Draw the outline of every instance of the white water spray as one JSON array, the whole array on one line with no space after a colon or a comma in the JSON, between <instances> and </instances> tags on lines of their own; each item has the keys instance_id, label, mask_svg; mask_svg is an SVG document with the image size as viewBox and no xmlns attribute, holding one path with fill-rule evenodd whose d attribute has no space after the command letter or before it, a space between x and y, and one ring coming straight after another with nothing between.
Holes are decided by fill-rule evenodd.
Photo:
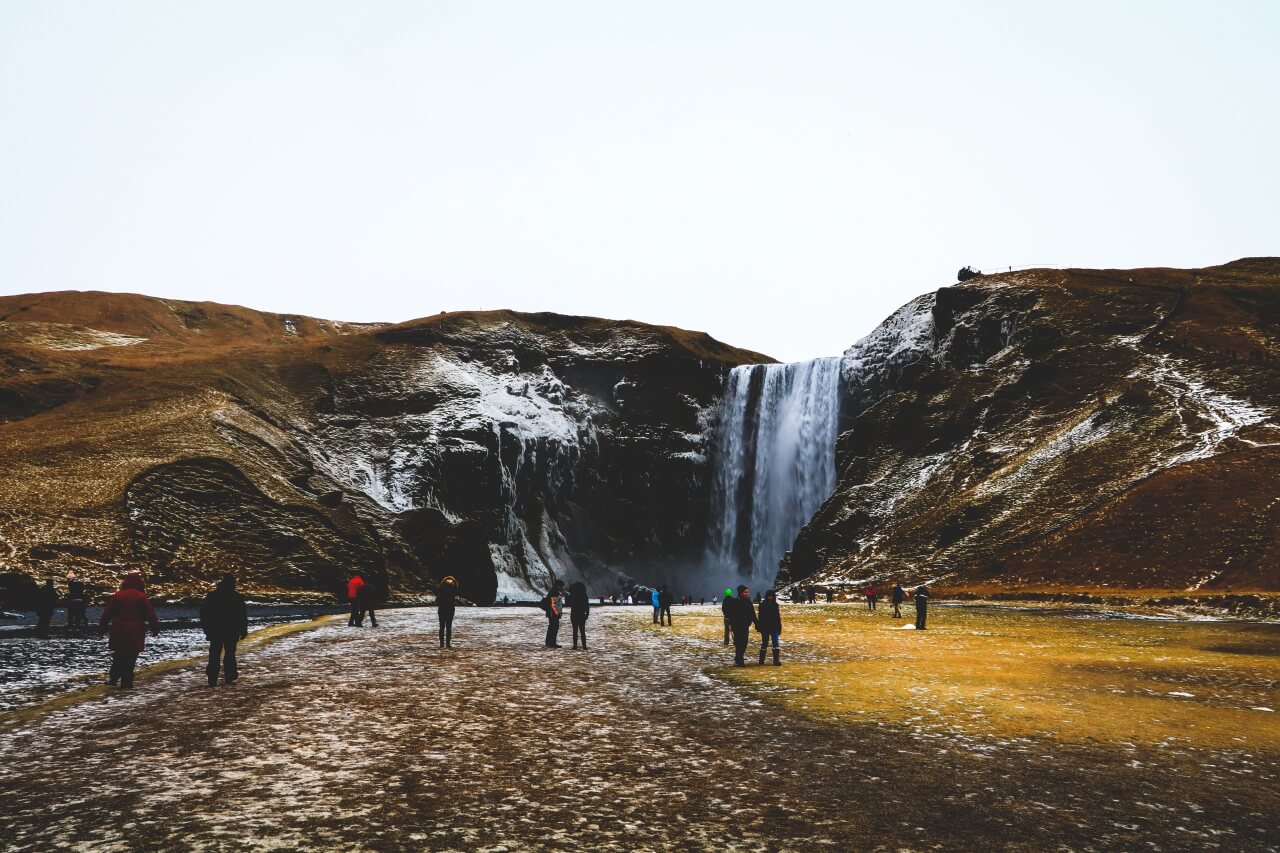
<instances>
[{"instance_id":1,"label":"white water spray","mask_svg":"<svg viewBox=\"0 0 1280 853\"><path fill-rule=\"evenodd\" d=\"M734 368L727 379L714 448L715 456L707 556L710 565L730 577L747 579L756 586L772 586L780 559L790 549L798 532L836 488L835 445L838 430L840 359L832 357L797 363L751 365Z\"/></svg>"}]
</instances>

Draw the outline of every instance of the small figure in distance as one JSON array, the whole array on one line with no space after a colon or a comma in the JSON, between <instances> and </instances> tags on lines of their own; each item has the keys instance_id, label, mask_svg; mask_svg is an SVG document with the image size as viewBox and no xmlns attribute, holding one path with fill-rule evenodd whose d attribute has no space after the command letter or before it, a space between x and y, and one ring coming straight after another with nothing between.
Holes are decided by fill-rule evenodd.
<instances>
[{"instance_id":1,"label":"small figure in distance","mask_svg":"<svg viewBox=\"0 0 1280 853\"><path fill-rule=\"evenodd\" d=\"M452 627L455 614L458 583L454 576L445 576L439 583L436 594L436 600L439 628L439 648L451 648Z\"/></svg>"},{"instance_id":2,"label":"small figure in distance","mask_svg":"<svg viewBox=\"0 0 1280 853\"><path fill-rule=\"evenodd\" d=\"M236 579L234 574L226 573L217 586L206 596L201 605L199 614L201 627L210 645L209 658L206 670L209 687L216 687L220 668L223 672L225 685L233 684L238 678L236 651L237 643L247 637L248 630L247 607L244 597L236 590Z\"/></svg>"},{"instance_id":3,"label":"small figure in distance","mask_svg":"<svg viewBox=\"0 0 1280 853\"><path fill-rule=\"evenodd\" d=\"M159 636L160 626L154 608L145 593L141 574L137 570L127 572L122 580L120 589L109 598L103 610L99 626L101 630L110 627L109 646L113 653L108 683L114 686L118 683L123 688L132 688L137 657L145 648L145 628L149 623L153 636Z\"/></svg>"},{"instance_id":4,"label":"small figure in distance","mask_svg":"<svg viewBox=\"0 0 1280 853\"><path fill-rule=\"evenodd\" d=\"M893 618L902 618L900 607L906 596L906 592L901 583L897 583L893 589L891 598L893 607Z\"/></svg>"},{"instance_id":5,"label":"small figure in distance","mask_svg":"<svg viewBox=\"0 0 1280 853\"><path fill-rule=\"evenodd\" d=\"M67 598L67 613L68 627L78 632L82 629L88 627L88 621L86 613L86 595L84 582L80 581L74 572L69 572L67 576L68 585Z\"/></svg>"},{"instance_id":6,"label":"small figure in distance","mask_svg":"<svg viewBox=\"0 0 1280 853\"><path fill-rule=\"evenodd\" d=\"M733 590L726 587L721 607L724 625L724 638L723 645L730 645L731 626L730 615L732 608Z\"/></svg>"},{"instance_id":7,"label":"small figure in distance","mask_svg":"<svg viewBox=\"0 0 1280 853\"><path fill-rule=\"evenodd\" d=\"M960 282L964 282L977 277L982 274L971 266L966 266L957 271L957 280Z\"/></svg>"},{"instance_id":8,"label":"small figure in distance","mask_svg":"<svg viewBox=\"0 0 1280 853\"><path fill-rule=\"evenodd\" d=\"M738 588L738 595L731 600L732 604L729 615L735 650L735 666L745 666L745 651L750 639L750 630L753 625L759 629L759 623L754 606L751 599L749 588L741 584Z\"/></svg>"},{"instance_id":9,"label":"small figure in distance","mask_svg":"<svg viewBox=\"0 0 1280 853\"><path fill-rule=\"evenodd\" d=\"M37 589L35 597L35 609L38 621L36 631L36 637L42 639L50 639L50 624L59 599L58 593L54 586L52 579L47 579L44 585Z\"/></svg>"},{"instance_id":10,"label":"small figure in distance","mask_svg":"<svg viewBox=\"0 0 1280 853\"><path fill-rule=\"evenodd\" d=\"M771 589L767 593L764 600L760 606L758 620L758 628L762 636L762 641L759 656L759 665L765 664L767 646L772 640L772 654L774 666L780 666L780 635L782 626L780 610L775 591Z\"/></svg>"},{"instance_id":11,"label":"small figure in distance","mask_svg":"<svg viewBox=\"0 0 1280 853\"><path fill-rule=\"evenodd\" d=\"M659 605L659 625L664 624L664 619L667 626L671 626L671 610L674 596L669 590L667 586L663 585L658 595Z\"/></svg>"},{"instance_id":12,"label":"small figure in distance","mask_svg":"<svg viewBox=\"0 0 1280 853\"><path fill-rule=\"evenodd\" d=\"M658 588L654 587L651 591L650 597L653 611L653 624L661 624L660 618L661 608L661 594Z\"/></svg>"},{"instance_id":13,"label":"small figure in distance","mask_svg":"<svg viewBox=\"0 0 1280 853\"><path fill-rule=\"evenodd\" d=\"M376 619L374 591L371 584L364 582L359 587L356 594L356 626L362 626L366 613L369 618L371 627L376 628L378 624Z\"/></svg>"},{"instance_id":14,"label":"small figure in distance","mask_svg":"<svg viewBox=\"0 0 1280 853\"><path fill-rule=\"evenodd\" d=\"M916 609L916 617L915 628L918 630L926 630L927 610L929 598L929 592L926 585L922 584L915 589L913 596Z\"/></svg>"},{"instance_id":15,"label":"small figure in distance","mask_svg":"<svg viewBox=\"0 0 1280 853\"><path fill-rule=\"evenodd\" d=\"M581 638L581 647L584 652L587 648L585 628L589 614L590 604L587 590L584 583L576 580L569 588L568 601L571 619L571 626L573 633L573 649L577 650L579 646L579 638Z\"/></svg>"},{"instance_id":16,"label":"small figure in distance","mask_svg":"<svg viewBox=\"0 0 1280 853\"><path fill-rule=\"evenodd\" d=\"M833 603L834 599L834 590L829 586L826 590L826 599L827 603Z\"/></svg>"},{"instance_id":17,"label":"small figure in distance","mask_svg":"<svg viewBox=\"0 0 1280 853\"><path fill-rule=\"evenodd\" d=\"M541 601L541 605L546 615L548 622L545 645L549 648L560 648L558 641L558 632L562 615L563 603L562 599L564 587L563 580L556 580L551 590Z\"/></svg>"},{"instance_id":18,"label":"small figure in distance","mask_svg":"<svg viewBox=\"0 0 1280 853\"><path fill-rule=\"evenodd\" d=\"M868 608L868 610L873 611L876 609L877 593L873 584L869 583L868 584L864 592L866 597Z\"/></svg>"},{"instance_id":19,"label":"small figure in distance","mask_svg":"<svg viewBox=\"0 0 1280 853\"><path fill-rule=\"evenodd\" d=\"M351 611L348 626L356 627L362 624L359 600L358 602L360 590L366 585L361 573L357 572L352 575L347 584L347 593L351 606Z\"/></svg>"}]
</instances>

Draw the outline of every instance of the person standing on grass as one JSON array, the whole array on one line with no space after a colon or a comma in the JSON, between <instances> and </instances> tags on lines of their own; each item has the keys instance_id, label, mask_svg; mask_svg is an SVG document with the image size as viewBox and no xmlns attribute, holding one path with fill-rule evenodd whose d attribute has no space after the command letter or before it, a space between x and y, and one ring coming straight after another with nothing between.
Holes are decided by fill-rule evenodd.
<instances>
[{"instance_id":1,"label":"person standing on grass","mask_svg":"<svg viewBox=\"0 0 1280 853\"><path fill-rule=\"evenodd\" d=\"M772 640L772 654L774 666L780 666L780 635L782 628L780 610L775 591L771 589L767 593L764 600L760 606L758 618L758 629L762 636L762 641L759 656L759 665L765 664L767 646Z\"/></svg>"},{"instance_id":2,"label":"person standing on grass","mask_svg":"<svg viewBox=\"0 0 1280 853\"><path fill-rule=\"evenodd\" d=\"M570 586L568 598L573 636L573 649L579 649L579 638L581 638L581 647L584 652L587 648L585 628L590 608L590 603L585 584L579 580Z\"/></svg>"},{"instance_id":3,"label":"person standing on grass","mask_svg":"<svg viewBox=\"0 0 1280 853\"><path fill-rule=\"evenodd\" d=\"M674 597L667 586L663 585L659 593L659 603L660 607L659 618L659 625L664 624L664 619L667 626L671 626L671 610Z\"/></svg>"},{"instance_id":4,"label":"person standing on grass","mask_svg":"<svg viewBox=\"0 0 1280 853\"><path fill-rule=\"evenodd\" d=\"M901 618L900 608L906 596L906 591L899 582L893 589L891 597L893 608L893 618Z\"/></svg>"},{"instance_id":5,"label":"person standing on grass","mask_svg":"<svg viewBox=\"0 0 1280 853\"><path fill-rule=\"evenodd\" d=\"M109 627L109 648L114 652L108 681L113 687L118 683L123 688L132 688L137 657L145 648L145 629L149 623L153 636L159 636L160 626L155 610L145 593L141 574L136 571L129 571L122 580L120 589L109 598L103 610L100 622L100 631Z\"/></svg>"},{"instance_id":6,"label":"person standing on grass","mask_svg":"<svg viewBox=\"0 0 1280 853\"><path fill-rule=\"evenodd\" d=\"M453 576L446 576L440 581L436 594L436 599L439 627L439 642L440 648L451 648L452 626L455 613L458 582Z\"/></svg>"},{"instance_id":7,"label":"person standing on grass","mask_svg":"<svg viewBox=\"0 0 1280 853\"><path fill-rule=\"evenodd\" d=\"M50 624L59 599L58 593L54 586L52 579L47 579L44 586L38 588L35 597L35 609L38 621L36 631L36 637L42 639L48 639L50 635Z\"/></svg>"},{"instance_id":8,"label":"person standing on grass","mask_svg":"<svg viewBox=\"0 0 1280 853\"><path fill-rule=\"evenodd\" d=\"M730 614L732 607L733 592L731 588L726 588L721 606L724 625L724 637L723 644L727 646L730 642L731 629Z\"/></svg>"},{"instance_id":9,"label":"person standing on grass","mask_svg":"<svg viewBox=\"0 0 1280 853\"><path fill-rule=\"evenodd\" d=\"M926 630L927 611L930 594L926 586L922 584L914 591L913 597L916 609L916 617L915 628L918 630Z\"/></svg>"},{"instance_id":10,"label":"person standing on grass","mask_svg":"<svg viewBox=\"0 0 1280 853\"><path fill-rule=\"evenodd\" d=\"M560 648L558 641L558 632L561 619L563 603L562 597L564 588L563 581L557 580L548 594L543 598L541 605L546 615L548 622L545 645L549 648Z\"/></svg>"},{"instance_id":11,"label":"person standing on grass","mask_svg":"<svg viewBox=\"0 0 1280 853\"><path fill-rule=\"evenodd\" d=\"M361 574L357 571L349 580L347 584L347 592L351 607L351 611L348 626L360 626L362 622L359 602L360 590L365 586L365 582Z\"/></svg>"},{"instance_id":12,"label":"person standing on grass","mask_svg":"<svg viewBox=\"0 0 1280 853\"><path fill-rule=\"evenodd\" d=\"M650 599L653 611L653 624L661 624L660 620L661 604L661 594L658 588L654 587L651 591Z\"/></svg>"},{"instance_id":13,"label":"person standing on grass","mask_svg":"<svg viewBox=\"0 0 1280 853\"><path fill-rule=\"evenodd\" d=\"M209 687L216 687L220 667L223 672L225 685L233 684L238 678L236 652L237 642L247 637L248 630L247 607L244 597L235 589L236 577L229 573L224 575L217 587L207 595L201 605L199 614L201 627L210 645L209 658L206 670Z\"/></svg>"},{"instance_id":14,"label":"person standing on grass","mask_svg":"<svg viewBox=\"0 0 1280 853\"><path fill-rule=\"evenodd\" d=\"M746 585L739 585L737 597L731 599L732 603L729 614L735 649L735 666L745 666L745 654L746 648L750 641L750 630L753 625L759 628L759 622L750 595L750 591Z\"/></svg>"},{"instance_id":15,"label":"person standing on grass","mask_svg":"<svg viewBox=\"0 0 1280 853\"><path fill-rule=\"evenodd\" d=\"M869 583L865 589L865 594L869 611L874 611L876 608L877 593L873 584Z\"/></svg>"},{"instance_id":16,"label":"person standing on grass","mask_svg":"<svg viewBox=\"0 0 1280 853\"><path fill-rule=\"evenodd\" d=\"M67 576L68 586L66 600L68 627L79 633L80 629L89 627L86 613L85 586L78 578L74 572L69 572Z\"/></svg>"}]
</instances>

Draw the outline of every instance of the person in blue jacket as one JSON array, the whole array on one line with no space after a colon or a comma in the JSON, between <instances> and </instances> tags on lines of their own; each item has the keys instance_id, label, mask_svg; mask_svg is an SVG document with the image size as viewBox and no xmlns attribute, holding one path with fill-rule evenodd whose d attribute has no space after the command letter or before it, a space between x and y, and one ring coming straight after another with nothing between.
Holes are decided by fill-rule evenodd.
<instances>
[{"instance_id":1,"label":"person in blue jacket","mask_svg":"<svg viewBox=\"0 0 1280 853\"><path fill-rule=\"evenodd\" d=\"M653 624L660 624L660 612L661 608L660 593L658 589L654 588L651 592L651 600L653 611Z\"/></svg>"}]
</instances>

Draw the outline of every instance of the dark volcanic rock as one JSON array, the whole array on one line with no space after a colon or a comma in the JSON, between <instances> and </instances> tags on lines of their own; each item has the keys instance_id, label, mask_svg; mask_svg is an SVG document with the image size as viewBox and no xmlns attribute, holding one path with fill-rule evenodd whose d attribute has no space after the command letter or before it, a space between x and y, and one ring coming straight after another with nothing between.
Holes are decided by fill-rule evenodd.
<instances>
[{"instance_id":1,"label":"dark volcanic rock","mask_svg":"<svg viewBox=\"0 0 1280 853\"><path fill-rule=\"evenodd\" d=\"M60 578L70 569L108 589L125 568L139 567L162 596L196 595L222 571L235 570L254 594L330 593L355 569L397 591L424 591L446 573L458 576L470 600L534 596L554 577L586 580L596 593L616 590L628 574L641 579L701 553L707 508L705 440L724 376L733 365L767 359L679 329L547 314L501 312L445 314L397 326L356 326L206 303L182 303L126 295L69 293L0 298L0 569L21 576Z\"/></svg>"},{"instance_id":2,"label":"dark volcanic rock","mask_svg":"<svg viewBox=\"0 0 1280 853\"><path fill-rule=\"evenodd\" d=\"M844 355L847 429L838 440L838 490L801 533L782 567L782 579L857 582L867 578L944 579L947 586L1063 587L1223 590L1280 587L1280 259L1254 259L1203 270L1039 271L983 277L915 299Z\"/></svg>"}]
</instances>

